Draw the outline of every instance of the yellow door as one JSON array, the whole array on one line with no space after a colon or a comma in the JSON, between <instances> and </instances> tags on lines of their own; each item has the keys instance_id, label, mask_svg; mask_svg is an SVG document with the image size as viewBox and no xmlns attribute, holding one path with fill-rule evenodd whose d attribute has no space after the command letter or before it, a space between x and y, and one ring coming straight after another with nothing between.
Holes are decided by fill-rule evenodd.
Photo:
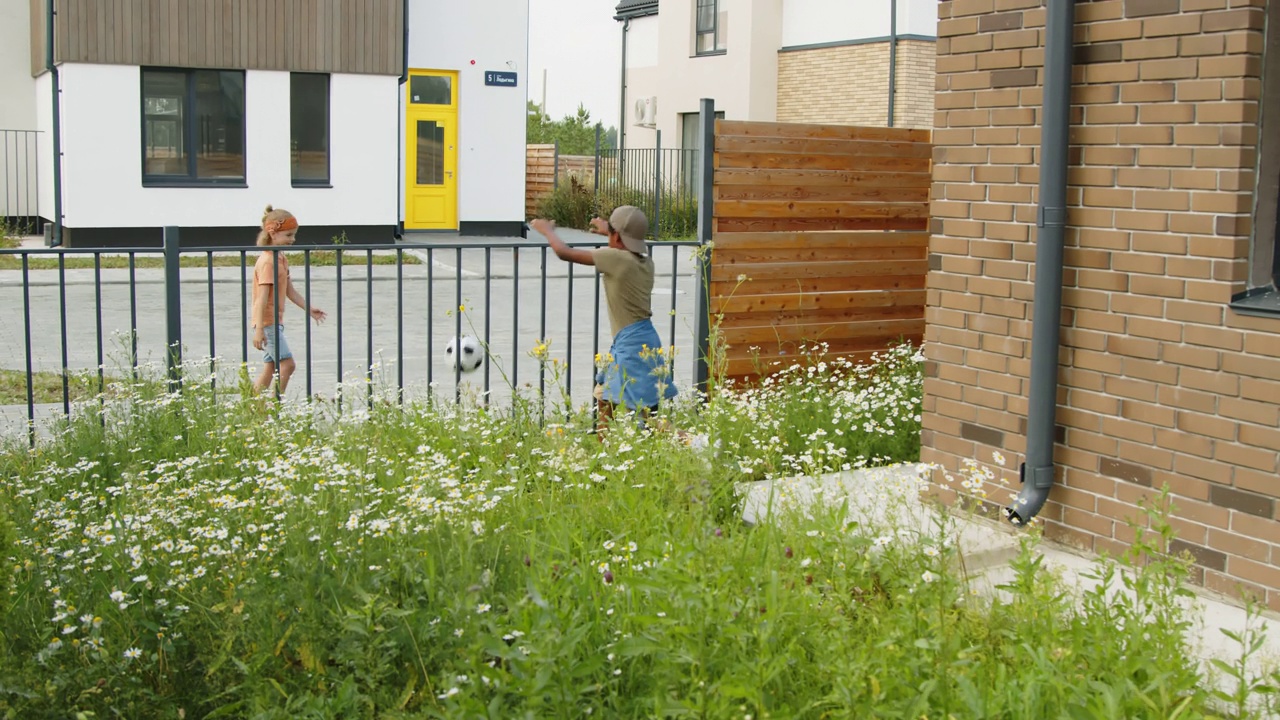
<instances>
[{"instance_id":1,"label":"yellow door","mask_svg":"<svg viewBox=\"0 0 1280 720\"><path fill-rule=\"evenodd\" d=\"M407 87L406 148L406 200L404 225L406 229L443 230L457 229L457 73L449 71L415 71L410 71Z\"/></svg>"}]
</instances>

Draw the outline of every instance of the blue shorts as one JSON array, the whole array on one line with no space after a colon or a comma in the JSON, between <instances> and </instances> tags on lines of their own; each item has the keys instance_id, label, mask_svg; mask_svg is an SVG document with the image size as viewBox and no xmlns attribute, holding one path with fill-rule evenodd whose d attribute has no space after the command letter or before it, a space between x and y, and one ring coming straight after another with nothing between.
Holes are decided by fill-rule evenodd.
<instances>
[{"instance_id":1,"label":"blue shorts","mask_svg":"<svg viewBox=\"0 0 1280 720\"><path fill-rule=\"evenodd\" d=\"M291 359L293 356L286 337L283 325L274 325L272 326L267 326L264 330L266 341L263 358L263 362L268 363L275 363L278 356L281 360L287 359ZM276 341L277 329L279 337L279 353L276 352Z\"/></svg>"}]
</instances>

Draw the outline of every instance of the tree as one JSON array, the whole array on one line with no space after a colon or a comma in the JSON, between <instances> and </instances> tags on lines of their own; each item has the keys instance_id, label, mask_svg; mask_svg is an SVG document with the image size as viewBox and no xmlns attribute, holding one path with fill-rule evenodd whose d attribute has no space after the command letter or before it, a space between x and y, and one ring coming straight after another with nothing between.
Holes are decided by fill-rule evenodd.
<instances>
[{"instance_id":1,"label":"tree","mask_svg":"<svg viewBox=\"0 0 1280 720\"><path fill-rule=\"evenodd\" d=\"M580 104L575 114L566 116L561 120L553 121L536 102L528 101L527 106L527 120L526 141L530 144L558 144L560 153L567 155L594 155L596 146L596 130L602 127L600 123L593 123L587 110ZM602 132L602 147L612 147L606 140L606 134ZM616 138L616 129L610 127L609 131Z\"/></svg>"}]
</instances>

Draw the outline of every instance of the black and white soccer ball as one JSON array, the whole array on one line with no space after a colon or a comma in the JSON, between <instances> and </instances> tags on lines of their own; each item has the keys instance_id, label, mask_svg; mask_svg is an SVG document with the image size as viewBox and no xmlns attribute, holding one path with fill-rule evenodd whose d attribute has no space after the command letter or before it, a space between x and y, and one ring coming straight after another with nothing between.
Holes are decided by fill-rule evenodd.
<instances>
[{"instance_id":1,"label":"black and white soccer ball","mask_svg":"<svg viewBox=\"0 0 1280 720\"><path fill-rule=\"evenodd\" d=\"M445 351L449 363L454 364L463 372L472 372L479 368L483 362L484 352L480 342L474 336L462 336L460 344L456 336L450 339Z\"/></svg>"}]
</instances>

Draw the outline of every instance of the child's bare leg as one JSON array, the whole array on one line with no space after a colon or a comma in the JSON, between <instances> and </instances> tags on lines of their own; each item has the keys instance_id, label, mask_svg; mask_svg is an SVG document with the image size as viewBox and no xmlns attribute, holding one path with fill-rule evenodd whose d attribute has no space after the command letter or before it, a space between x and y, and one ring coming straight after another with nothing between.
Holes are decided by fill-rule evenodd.
<instances>
[{"instance_id":1,"label":"child's bare leg","mask_svg":"<svg viewBox=\"0 0 1280 720\"><path fill-rule=\"evenodd\" d=\"M280 394L283 395L287 387L289 381L296 368L296 364L293 358L284 358L280 364Z\"/></svg>"},{"instance_id":2,"label":"child's bare leg","mask_svg":"<svg viewBox=\"0 0 1280 720\"><path fill-rule=\"evenodd\" d=\"M607 427L613 416L613 403L603 399L597 399L597 435L599 440L603 441L607 432Z\"/></svg>"},{"instance_id":3,"label":"child's bare leg","mask_svg":"<svg viewBox=\"0 0 1280 720\"><path fill-rule=\"evenodd\" d=\"M254 388L255 392L261 392L270 385L273 379L275 371L275 362L265 362L261 372L254 383Z\"/></svg>"}]
</instances>

